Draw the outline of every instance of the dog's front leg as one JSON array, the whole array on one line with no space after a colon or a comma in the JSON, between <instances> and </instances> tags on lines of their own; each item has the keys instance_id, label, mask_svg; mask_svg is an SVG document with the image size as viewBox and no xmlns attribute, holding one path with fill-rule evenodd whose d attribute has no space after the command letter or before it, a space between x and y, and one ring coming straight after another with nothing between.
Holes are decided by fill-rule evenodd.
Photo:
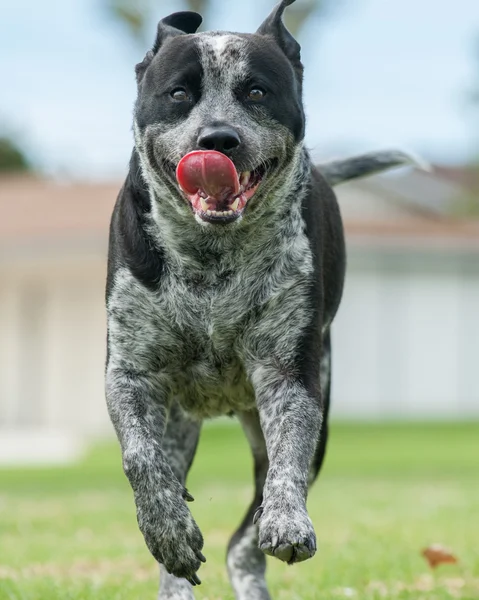
<instances>
[{"instance_id":1,"label":"dog's front leg","mask_svg":"<svg viewBox=\"0 0 479 600\"><path fill-rule=\"evenodd\" d=\"M178 577L187 579L193 586L200 583L196 573L204 559L202 553L203 537L186 504L187 492L167 463L161 444L167 418L167 392L158 377L151 374L127 372L121 369L109 367L107 371L106 385L108 409L122 448L123 466L134 493L137 510L138 523L148 547L155 559L165 567L168 572Z\"/></svg>"},{"instance_id":2,"label":"dog's front leg","mask_svg":"<svg viewBox=\"0 0 479 600\"><path fill-rule=\"evenodd\" d=\"M254 520L259 522L259 546L264 552L290 564L308 559L313 556L316 550L316 538L312 523L306 508L309 469L316 445L321 422L320 399L307 391L300 378L295 377L274 365L264 363L255 367L251 378L254 386L261 424L266 443L269 461L269 468L264 488L262 507L257 510Z\"/></svg>"}]
</instances>

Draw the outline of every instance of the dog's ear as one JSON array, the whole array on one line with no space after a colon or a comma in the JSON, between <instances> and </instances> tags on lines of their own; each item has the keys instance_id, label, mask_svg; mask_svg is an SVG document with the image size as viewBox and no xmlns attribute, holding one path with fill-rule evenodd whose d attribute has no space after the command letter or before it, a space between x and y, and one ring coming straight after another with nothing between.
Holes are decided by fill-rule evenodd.
<instances>
[{"instance_id":1,"label":"dog's ear","mask_svg":"<svg viewBox=\"0 0 479 600\"><path fill-rule=\"evenodd\" d=\"M283 22L282 17L286 7L292 4L296 0L282 0L273 10L257 31L258 34L263 35L272 36L286 55L295 66L301 66L300 45L286 28Z\"/></svg>"},{"instance_id":2,"label":"dog's ear","mask_svg":"<svg viewBox=\"0 0 479 600\"><path fill-rule=\"evenodd\" d=\"M156 54L161 46L168 37L173 37L186 34L194 34L202 23L202 17L198 13L187 11L172 14L160 21L158 25L156 39L152 50L153 54Z\"/></svg>"},{"instance_id":3,"label":"dog's ear","mask_svg":"<svg viewBox=\"0 0 479 600\"><path fill-rule=\"evenodd\" d=\"M195 33L202 22L202 17L197 13L189 11L175 12L161 20L158 24L156 38L152 49L146 55L142 62L136 65L135 69L136 73L137 82L140 83L146 70L151 62L153 58L167 38L182 35Z\"/></svg>"}]
</instances>

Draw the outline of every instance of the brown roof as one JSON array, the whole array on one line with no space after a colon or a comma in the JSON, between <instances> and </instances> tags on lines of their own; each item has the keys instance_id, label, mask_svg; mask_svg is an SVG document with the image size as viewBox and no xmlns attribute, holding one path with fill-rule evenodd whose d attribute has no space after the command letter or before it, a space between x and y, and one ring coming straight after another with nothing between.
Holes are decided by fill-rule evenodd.
<instances>
[{"instance_id":1,"label":"brown roof","mask_svg":"<svg viewBox=\"0 0 479 600\"><path fill-rule=\"evenodd\" d=\"M61 183L49 180L24 177L1 177L0 182L0 240L4 241L14 239L62 237L90 237L96 235L106 235L111 214L121 183Z\"/></svg>"},{"instance_id":2,"label":"brown roof","mask_svg":"<svg viewBox=\"0 0 479 600\"><path fill-rule=\"evenodd\" d=\"M111 213L118 193L121 187L121 182L102 183L86 183L78 182L60 183L55 181L23 176L23 177L0 177L0 242L20 244L33 241L53 241L57 242L97 238L106 240ZM479 245L479 220L471 221L446 218L429 218L416 215L404 220L376 221L366 221L346 220L345 225L347 235L352 239L373 239L379 243L390 241L407 241L422 244L447 242L462 245Z\"/></svg>"}]
</instances>

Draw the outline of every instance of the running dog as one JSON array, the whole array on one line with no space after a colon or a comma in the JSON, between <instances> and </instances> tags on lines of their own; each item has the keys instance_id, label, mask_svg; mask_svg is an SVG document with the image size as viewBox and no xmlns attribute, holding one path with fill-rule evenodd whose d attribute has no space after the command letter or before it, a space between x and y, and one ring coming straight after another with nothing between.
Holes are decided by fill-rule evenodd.
<instances>
[{"instance_id":1,"label":"running dog","mask_svg":"<svg viewBox=\"0 0 479 600\"><path fill-rule=\"evenodd\" d=\"M265 554L291 564L311 558L317 549L315 532L306 508L307 494L323 463L328 433L331 360L330 327L340 302L345 271L345 250L340 212L331 185L410 161L408 156L398 152L373 154L314 167L304 144L305 120L302 101L303 70L299 45L282 23L283 12L294 0L282 0L254 34L214 32L196 33L202 17L194 12L178 12L160 21L154 46L136 68L138 95L134 112L135 144L127 177L116 204L111 223L107 288L108 350L106 373L107 406L121 446L124 470L134 492L139 527L161 571L160 600L192 600L194 586L200 583L197 572L203 560L203 537L187 506L194 499L184 485L196 450L202 420L220 415L236 415L251 445L255 467L255 495L240 526L230 540L227 558L228 571L237 600L269 600L265 579Z\"/></svg>"}]
</instances>

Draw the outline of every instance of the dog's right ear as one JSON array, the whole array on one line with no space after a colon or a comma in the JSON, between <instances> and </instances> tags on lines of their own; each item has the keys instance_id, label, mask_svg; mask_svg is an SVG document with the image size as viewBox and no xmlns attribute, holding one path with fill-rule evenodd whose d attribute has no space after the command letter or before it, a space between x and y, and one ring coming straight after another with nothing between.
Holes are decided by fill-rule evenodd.
<instances>
[{"instance_id":1,"label":"dog's right ear","mask_svg":"<svg viewBox=\"0 0 479 600\"><path fill-rule=\"evenodd\" d=\"M152 49L148 51L143 61L137 64L135 68L137 83L140 83L149 65L161 46L167 38L182 35L195 33L202 22L202 17L197 13L189 11L184 11L171 14L163 19L158 23L156 38Z\"/></svg>"},{"instance_id":2,"label":"dog's right ear","mask_svg":"<svg viewBox=\"0 0 479 600\"><path fill-rule=\"evenodd\" d=\"M283 14L286 8L295 2L295 0L282 0L275 7L271 13L256 32L261 35L265 35L273 37L285 54L294 65L299 65L301 68L300 45L286 28L283 22Z\"/></svg>"}]
</instances>

